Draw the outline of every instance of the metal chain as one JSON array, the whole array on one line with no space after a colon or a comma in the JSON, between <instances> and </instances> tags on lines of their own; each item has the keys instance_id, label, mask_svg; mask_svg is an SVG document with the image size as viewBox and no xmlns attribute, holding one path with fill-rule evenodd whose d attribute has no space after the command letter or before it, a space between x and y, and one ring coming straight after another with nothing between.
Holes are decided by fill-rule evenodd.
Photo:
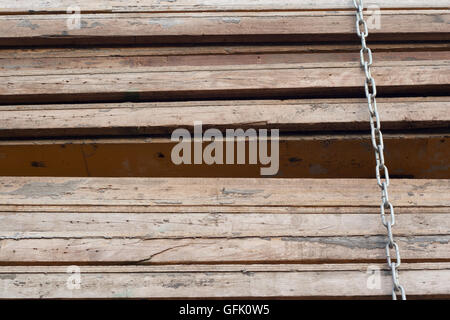
<instances>
[{"instance_id":1,"label":"metal chain","mask_svg":"<svg viewBox=\"0 0 450 320\"><path fill-rule=\"evenodd\" d=\"M391 271L393 284L392 293L392 299L397 300L398 293L400 293L402 300L406 300L405 288L399 283L398 269L401 263L399 248L398 244L394 240L391 227L395 225L395 219L394 208L392 204L389 200L388 188L390 183L388 170L384 160L384 146L379 114L377 109L376 98L377 93L375 81L371 74L371 66L373 62L372 51L366 44L366 39L368 35L368 27L363 15L363 0L352 0L356 9L356 26L357 34L361 40L362 48L360 51L360 61L366 77L364 85L370 117L371 136L372 144L375 152L376 166L376 177L378 185L381 190L381 198L382 202L380 207L381 213L381 220L387 231L387 242L385 247L387 263ZM391 252L392 248L395 252L395 263L391 258ZM386 219L385 210L389 210L389 215L390 219Z\"/></svg>"}]
</instances>

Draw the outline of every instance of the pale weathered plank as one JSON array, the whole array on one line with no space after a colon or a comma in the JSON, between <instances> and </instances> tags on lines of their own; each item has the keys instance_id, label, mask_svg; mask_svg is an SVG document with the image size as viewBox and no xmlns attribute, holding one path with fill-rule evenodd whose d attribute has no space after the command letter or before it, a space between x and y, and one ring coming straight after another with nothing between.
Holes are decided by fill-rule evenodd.
<instances>
[{"instance_id":1,"label":"pale weathered plank","mask_svg":"<svg viewBox=\"0 0 450 320\"><path fill-rule=\"evenodd\" d=\"M72 29L68 23L68 15L12 15L0 16L0 37L2 46L20 45L69 44L102 44L149 43L236 42L240 42L321 41L356 40L355 29L355 12L326 11L288 12L265 12L177 13L163 14L155 13L85 14L81 15L80 29ZM449 10L419 10L400 12L393 10L382 13L382 22L379 27L371 29L371 41L384 40L448 40L450 36L449 20L450 16Z\"/></svg>"},{"instance_id":2,"label":"pale weathered plank","mask_svg":"<svg viewBox=\"0 0 450 320\"><path fill-rule=\"evenodd\" d=\"M267 100L191 102L139 103L83 104L33 105L0 106L2 117L0 121L0 137L18 137L104 135L168 134L180 127L192 129L194 121L201 121L204 129L211 128L272 128L285 131L364 130L369 128L366 100L349 99L335 100L328 99L312 100L287 100L273 101ZM378 105L384 129L447 128L450 124L450 97L438 97L436 98L405 98L379 99Z\"/></svg>"},{"instance_id":3,"label":"pale weathered plank","mask_svg":"<svg viewBox=\"0 0 450 320\"><path fill-rule=\"evenodd\" d=\"M240 206L261 207L317 207L324 206L347 207L379 207L379 189L372 179L308 179L210 178L110 178L24 177L0 177L0 205L35 206L75 206L79 205L124 206L143 206L160 208L166 206L205 206L236 207ZM450 180L446 179L431 180L393 179L390 186L392 202L398 207L450 207Z\"/></svg>"},{"instance_id":4,"label":"pale weathered plank","mask_svg":"<svg viewBox=\"0 0 450 320\"><path fill-rule=\"evenodd\" d=\"M367 215L365 223L363 215L334 215L320 217L316 215L297 218L293 215L226 215L175 215L168 217L163 215L88 213L32 213L20 215L5 212L2 216L2 234L6 239L0 240L0 262L9 264L38 263L195 263L282 262L383 261L385 240L378 215ZM1 181L0 204L5 205L63 205L67 207L83 205L122 205L163 207L168 205L189 206L214 205L221 207L234 206L238 211L240 206L335 206L348 207L377 206L379 195L375 185L363 180L284 180L262 179L143 179L21 178L3 177ZM434 215L430 213L424 216L405 215L397 240L402 249L402 256L405 261L449 260L448 215ZM449 180L391 180L391 201L398 207L449 207ZM124 224L141 226L130 233ZM21 219L35 217L17 228ZM89 227L82 225L88 222L94 224ZM247 221L246 226L234 227Z\"/></svg>"},{"instance_id":5,"label":"pale weathered plank","mask_svg":"<svg viewBox=\"0 0 450 320\"><path fill-rule=\"evenodd\" d=\"M0 298L12 299L17 298L172 298L188 297L192 298L231 297L324 297L389 296L391 291L391 278L384 265L350 264L328 265L271 265L206 266L199 265L187 266L141 267L95 267L81 266L80 289L74 290L68 289L67 282L70 276L66 267L0 267ZM407 289L410 296L448 296L450 292L449 280L450 272L448 263L434 263L432 264L403 264L400 271L402 283ZM374 276L380 280L378 286L367 285L373 284Z\"/></svg>"},{"instance_id":6,"label":"pale weathered plank","mask_svg":"<svg viewBox=\"0 0 450 320\"><path fill-rule=\"evenodd\" d=\"M143 263L188 263L195 262L278 261L369 260L382 258L385 240L383 228L378 214L273 214L195 214L159 213L153 214L111 213L21 213L0 213L0 263L59 263L63 262L98 263L136 262ZM412 260L448 259L449 224L450 214L402 214L397 216L396 236L403 249L402 258Z\"/></svg>"},{"instance_id":7,"label":"pale weathered plank","mask_svg":"<svg viewBox=\"0 0 450 320\"><path fill-rule=\"evenodd\" d=\"M148 213L114 212L116 208L110 208L111 213L80 212L0 212L0 239L81 238L154 238L199 238L280 237L286 236L299 237L364 236L383 235L385 230L381 223L379 214L341 214L337 213L319 214L288 214L278 213L274 214L262 213L178 213L176 209L171 213ZM450 234L450 208L447 214L429 214L405 212L398 214L394 233L398 236L407 236L446 235Z\"/></svg>"},{"instance_id":8,"label":"pale weathered plank","mask_svg":"<svg viewBox=\"0 0 450 320\"><path fill-rule=\"evenodd\" d=\"M67 70L55 71L46 75L9 75L1 76L0 95L3 104L10 102L27 102L31 99L35 102L64 102L123 99L128 100L151 99L183 99L225 97L251 97L260 96L267 97L317 95L328 95L361 94L361 87L364 82L364 74L357 63L352 62L347 64L335 63L311 64L307 66L300 64L252 65L209 66L205 67L200 66L140 68L135 72L120 72L120 70L104 70L91 73L87 70L81 70L68 74ZM377 80L379 94L406 93L447 92L450 81L450 66L448 60L435 61L383 62L373 68L372 74Z\"/></svg>"},{"instance_id":9,"label":"pale weathered plank","mask_svg":"<svg viewBox=\"0 0 450 320\"><path fill-rule=\"evenodd\" d=\"M256 0L246 1L224 0L209 0L205 1L193 0L162 1L158 0L98 0L94 1L86 0L29 0L25 2L22 0L2 0L0 3L0 13L17 13L22 12L26 13L39 12L66 12L69 7L79 7L81 11L98 12L134 12L183 11L237 11L242 10L257 11L300 10L332 10L336 9L354 11L353 1L349 0L328 0L324 1L302 0ZM399 0L394 2L387 0L366 0L364 3L366 8L375 5L383 9L404 9L419 8L423 9L430 8L448 8L450 4L445 0L435 0L431 2L422 0Z\"/></svg>"},{"instance_id":10,"label":"pale weathered plank","mask_svg":"<svg viewBox=\"0 0 450 320\"><path fill-rule=\"evenodd\" d=\"M278 237L209 238L180 238L174 239L128 238L124 239L114 238L110 239L98 238L64 239L57 238L43 239L0 239L0 262L8 264L40 264L44 263L97 264L156 264L211 263L293 263L313 263L375 261L379 262L384 261L385 257L386 236L321 237L294 237L290 236ZM450 261L450 235L424 236L417 236L409 235L405 237L396 236L396 241L401 249L401 256L403 261Z\"/></svg>"},{"instance_id":11,"label":"pale weathered plank","mask_svg":"<svg viewBox=\"0 0 450 320\"><path fill-rule=\"evenodd\" d=\"M82 273L97 273L104 272L105 274L112 273L157 273L162 272L166 273L203 272L240 272L244 273L249 272L303 272L326 271L366 271L371 266L378 267L380 271L389 270L389 268L384 264L352 263L344 263L336 264L331 263L327 264L213 264L209 265L205 264L191 265L121 265L93 266L81 265L78 267L83 268ZM67 265L59 266L0 266L0 274L14 273L21 274L46 273L67 273ZM402 263L402 270L444 270L448 269L450 263L446 262L424 262L418 263Z\"/></svg>"}]
</instances>

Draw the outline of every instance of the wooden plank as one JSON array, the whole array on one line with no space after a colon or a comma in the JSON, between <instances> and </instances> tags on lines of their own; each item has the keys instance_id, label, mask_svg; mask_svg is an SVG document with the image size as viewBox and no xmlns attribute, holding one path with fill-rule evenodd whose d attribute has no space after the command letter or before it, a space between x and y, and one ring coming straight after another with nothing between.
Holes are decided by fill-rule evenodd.
<instances>
[{"instance_id":1,"label":"wooden plank","mask_svg":"<svg viewBox=\"0 0 450 320\"><path fill-rule=\"evenodd\" d=\"M237 164L236 151L234 164L185 164L175 165L171 159L172 148L178 143L166 138L129 138L123 139L40 140L0 141L0 175L15 176L27 175L32 176L85 176L122 177L261 177L261 168L270 166L259 163L249 165L248 156L248 141L246 145L246 164ZM375 177L374 162L369 134L354 133L352 134L325 134L283 136L279 137L279 171L273 176L279 178L368 178ZM450 136L444 133L412 134L392 134L386 133L384 137L386 153L386 160L389 166L391 178L450 178L450 169L448 163L450 156ZM221 140L223 147L226 158L226 144L230 139ZM209 142L203 142L204 149Z\"/></svg>"},{"instance_id":2,"label":"wooden plank","mask_svg":"<svg viewBox=\"0 0 450 320\"><path fill-rule=\"evenodd\" d=\"M154 13L87 14L81 15L81 28L77 29L69 28L67 21L69 15L12 15L0 16L0 38L2 46L47 45L60 45L166 43L222 42L293 42L356 41L354 12L325 11L321 12L275 12L177 13L164 14ZM450 16L449 10L411 10L403 12L388 10L383 12L380 29L371 29L371 41L415 40L438 41L450 39L450 30L449 26Z\"/></svg>"},{"instance_id":3,"label":"wooden plank","mask_svg":"<svg viewBox=\"0 0 450 320\"><path fill-rule=\"evenodd\" d=\"M52 213L57 212L80 213L105 213L118 212L139 213L167 213L182 212L186 213L237 214L247 213L260 214L285 214L289 213L294 214L379 214L379 206L372 206L356 207L337 205L311 207L313 206L274 206L264 207L247 205L242 207L234 206L187 206L172 204L168 204L163 206L125 205L88 205L79 204L76 206L52 205L44 205L40 204L32 205L25 204L21 205L13 204L0 204L0 210L4 212L45 212ZM412 207L402 206L396 206L396 213L403 214L414 214L419 213L424 215L433 214L448 214L448 208L444 206L432 206L416 206Z\"/></svg>"},{"instance_id":4,"label":"wooden plank","mask_svg":"<svg viewBox=\"0 0 450 320\"><path fill-rule=\"evenodd\" d=\"M28 267L22 271L20 267L0 267L0 299L24 298L89 298L93 299L104 298L204 298L219 297L223 298L244 297L331 297L380 296L389 297L391 290L391 278L383 265L352 264L336 265L294 265L284 266L267 264L250 266L208 266L140 267L81 267L81 287L77 290L69 290L66 284L69 275L64 267ZM435 263L431 264L402 264L401 271L402 284L408 289L408 296L422 296L426 295L441 296L448 296L450 292L448 278L450 274L448 263ZM369 268L380 268L380 287L369 289L367 284L372 274Z\"/></svg>"},{"instance_id":5,"label":"wooden plank","mask_svg":"<svg viewBox=\"0 0 450 320\"><path fill-rule=\"evenodd\" d=\"M355 10L351 0L328 0L319 2L308 0L297 1L287 0L256 0L241 2L230 0L210 0L206 1L190 0L166 1L150 0L115 0L111 1L99 0L94 1L84 0L60 0L56 1L34 0L29 0L25 3L19 0L2 0L0 3L0 14L12 13L55 12L66 12L67 8L77 6L83 11L94 12L164 12L169 11L173 12L182 11L240 11L244 10L253 11L265 11L269 10L273 11L292 10ZM447 0L436 0L432 2L421 0L399 0L394 3L388 0L368 0L364 2L366 8L370 6L376 5L384 9L404 9L419 8L423 9L432 8L449 8Z\"/></svg>"},{"instance_id":6,"label":"wooden plank","mask_svg":"<svg viewBox=\"0 0 450 320\"><path fill-rule=\"evenodd\" d=\"M365 271L372 266L379 268L380 271L389 271L390 269L384 264L352 263L335 264L331 263L329 264L217 264L207 265L203 264L193 265L128 265L88 266L78 266L83 269L82 273L103 273L107 274L114 273L158 273L162 272L167 273L212 272L297 272L336 271ZM0 266L0 274L14 273L19 274L49 273L67 273L67 266ZM402 270L444 270L448 269L450 263L446 262L426 262L424 263L402 263Z\"/></svg>"},{"instance_id":7,"label":"wooden plank","mask_svg":"<svg viewBox=\"0 0 450 320\"><path fill-rule=\"evenodd\" d=\"M329 57L327 62L317 60L303 61L291 63L285 63L285 56L270 55L276 58L272 60L279 63L272 63L272 61L267 61L269 63L257 63L253 59L246 61L236 61L224 59L222 63L215 61L217 57L210 61L206 60L203 64L198 61L189 61L190 57L183 61L170 65L139 65L133 66L128 63L123 63L107 65L105 59L102 59L101 64L97 66L94 63L91 68L87 67L85 58L78 64L74 64L69 73L75 75L92 73L99 74L122 73L150 73L206 71L224 71L247 70L251 68L255 70L292 69L352 69L360 66L358 56L358 54L353 53L351 57L347 53L342 56L335 54L337 59L330 59ZM449 53L447 51L443 52L415 52L410 55L399 53L396 58L386 57L383 52L382 57L374 68L381 68L394 67L399 65L405 68L422 66L423 67L433 67L446 66L450 65ZM56 64L41 68L38 65L40 60L32 59L37 67L25 68L22 70L18 70L17 66L10 68L5 67L5 72L0 76L5 77L17 76L60 75L68 74L67 68L61 67Z\"/></svg>"},{"instance_id":8,"label":"wooden plank","mask_svg":"<svg viewBox=\"0 0 450 320\"><path fill-rule=\"evenodd\" d=\"M0 121L0 137L5 138L47 137L103 135L171 134L174 129L181 127L191 129L195 121L201 121L204 129L211 128L255 128L278 129L283 132L342 130L367 130L369 126L365 99L328 99L303 100L270 100L186 102L84 104L33 105L0 106L2 117ZM379 99L378 106L384 129L448 128L450 124L450 97L437 97L435 98L401 98Z\"/></svg>"},{"instance_id":9,"label":"wooden plank","mask_svg":"<svg viewBox=\"0 0 450 320\"><path fill-rule=\"evenodd\" d=\"M280 237L204 238L199 237L191 238L162 239L144 238L82 238L62 239L58 238L44 239L0 239L0 264L125 264L181 264L204 263L310 263L351 262L381 262L385 260L386 235L374 236L301 237L287 236ZM401 249L402 261L422 262L431 261L450 261L450 235L419 236L409 235L405 237L396 236L396 241Z\"/></svg>"},{"instance_id":10,"label":"wooden plank","mask_svg":"<svg viewBox=\"0 0 450 320\"><path fill-rule=\"evenodd\" d=\"M82 212L0 212L0 239L43 239L60 238L64 239L85 238L148 238L159 239L192 238L197 237L208 238L267 237L283 237L287 236L298 237L367 236L382 235L385 230L380 221L379 214L354 213L350 214L331 213L327 214L293 214L279 213L275 214L249 213L180 213L176 212L168 213L149 213L115 212L113 207L108 213ZM407 212L397 215L395 231L396 236L407 236L446 235L450 234L450 208L446 214L423 214Z\"/></svg>"},{"instance_id":11,"label":"wooden plank","mask_svg":"<svg viewBox=\"0 0 450 320\"><path fill-rule=\"evenodd\" d=\"M62 206L66 207L77 206L145 206L148 211L153 207L160 211L165 207L179 207L185 210L193 206L193 210L201 210L202 206L219 207L223 209L227 207L250 207L263 209L269 207L311 207L336 207L357 208L361 210L365 207L379 208L379 189L372 179L306 179L214 178L105 178L31 177L0 177L0 204L4 206ZM391 193L391 200L397 208L406 207L413 208L450 207L450 180L446 179L429 180L423 179L392 179L390 187Z\"/></svg>"},{"instance_id":12,"label":"wooden plank","mask_svg":"<svg viewBox=\"0 0 450 320\"><path fill-rule=\"evenodd\" d=\"M142 48L138 49L128 48L130 50L117 49L89 51L77 49L71 50L65 54L50 54L46 51L33 52L20 50L19 52L12 50L10 58L0 58L0 69L2 76L29 75L39 75L86 72L94 73L111 72L134 72L151 67L209 66L291 64L298 64L304 67L319 67L325 63L334 63L330 67L335 66L339 63L346 63L341 66L354 66L348 62L359 63L361 57L356 53L359 49L354 46L352 51L347 48L333 47L334 51L327 46L323 48L309 48L313 51L306 48L298 48L298 53L293 47L291 52L284 47L280 47L280 52L271 52L264 47L258 52L257 46L250 50L232 50L226 54L228 48L213 48L209 51L205 50L193 50L182 48L184 52L177 50L160 50L152 48ZM376 51L376 65L392 65L399 61L405 62L418 60L422 62L437 60L441 61L450 60L450 47L445 51L423 51L412 50L408 51L391 51L391 47L381 47L380 51Z\"/></svg>"},{"instance_id":13,"label":"wooden plank","mask_svg":"<svg viewBox=\"0 0 450 320\"><path fill-rule=\"evenodd\" d=\"M213 66L203 67L199 66L142 68L134 72L121 72L121 70L107 70L91 73L87 70L74 71L68 75L67 70L55 71L46 75L1 75L0 96L2 104L34 101L34 103L107 100L176 99L250 97L281 97L285 98L312 95L361 95L364 76L357 63L347 63L335 63L311 64L306 67L300 64ZM450 81L450 61L435 61L383 62L373 68L372 74L377 80L377 87L380 94L431 93L447 92Z\"/></svg>"}]
</instances>

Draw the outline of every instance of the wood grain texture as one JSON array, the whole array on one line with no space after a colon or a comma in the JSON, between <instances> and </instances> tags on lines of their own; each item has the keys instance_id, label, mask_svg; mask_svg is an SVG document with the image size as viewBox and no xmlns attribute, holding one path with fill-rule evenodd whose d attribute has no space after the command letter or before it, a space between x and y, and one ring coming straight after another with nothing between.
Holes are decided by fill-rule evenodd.
<instances>
[{"instance_id":1,"label":"wood grain texture","mask_svg":"<svg viewBox=\"0 0 450 320\"><path fill-rule=\"evenodd\" d=\"M382 235L386 229L379 223L379 214L359 213L339 213L339 209L332 213L325 214L307 213L259 213L257 209L252 213L243 212L227 213L196 213L180 212L176 208L170 213L159 212L149 213L121 212L117 208L110 208L108 212L67 212L62 210L58 212L28 212L24 210L16 212L0 211L0 234L2 239L45 239L58 238L62 239L89 238L128 238L159 239L196 238L271 237L298 237L367 236ZM397 215L395 232L397 236L417 236L446 235L450 234L450 209L447 213L440 214L432 213L415 213L410 210Z\"/></svg>"},{"instance_id":2,"label":"wood grain texture","mask_svg":"<svg viewBox=\"0 0 450 320\"><path fill-rule=\"evenodd\" d=\"M290 64L298 64L304 67L317 67L324 63L333 63L330 67L335 66L339 63L346 63L351 62L358 63L360 59L358 46L286 46L270 47L266 46L238 47L186 47L164 48L145 47L139 48L113 48L90 50L76 48L53 52L48 49L32 51L28 50L0 50L0 70L2 75L38 75L87 72L135 72L150 67L212 66ZM381 45L374 48L375 65L386 65L386 61L392 64L396 62L446 60L450 60L450 49L444 45L438 46L431 45L427 48L419 48L412 46Z\"/></svg>"},{"instance_id":3,"label":"wood grain texture","mask_svg":"<svg viewBox=\"0 0 450 320\"><path fill-rule=\"evenodd\" d=\"M385 237L377 214L342 214L338 212L326 215L306 214L247 214L245 207L377 207L379 193L372 180L258 179L155 179L57 178L5 177L0 180L0 205L5 206L17 206L15 210L1 212L0 264L180 264L205 263L315 263L383 261ZM402 226L396 238L402 249L403 260L412 262L443 261L450 259L448 224L449 180L391 180L391 200L397 208L438 207L446 208L444 214L418 214L413 211L401 216ZM113 206L152 207L157 210L167 206L178 206L180 211L170 213L156 212L152 214L122 212ZM235 213L222 215L201 212L201 206L234 207ZM59 212L27 212L26 206L59 206L66 207ZM80 206L96 206L108 206L108 213L77 212ZM199 213L187 214L185 207L193 207ZM27 223L20 223L20 219L26 219Z\"/></svg>"},{"instance_id":4,"label":"wood grain texture","mask_svg":"<svg viewBox=\"0 0 450 320\"><path fill-rule=\"evenodd\" d=\"M3 211L1 216L0 264L9 264L106 264L126 263L131 264L239 263L276 262L280 263L315 262L383 261L385 237L377 214L342 214L338 212L329 215L301 214L256 214L258 210L247 214L245 206L262 207L377 207L379 193L372 180L335 180L293 179L285 180L263 179L151 179L59 178L3 177L0 183L0 203L4 206L18 206L11 211ZM417 214L412 211L398 217L403 222L397 237L402 249L402 256L405 261L445 261L449 259L448 210L449 180L391 180L391 200L399 209L445 207L445 214ZM157 210L175 205L179 207L171 213L135 214L124 212L114 206L146 207ZM234 207L233 215L201 213L201 206ZM59 205L66 207L59 212L27 212L26 206L54 207ZM81 206L106 206L109 213L77 212ZM187 206L197 210L197 214L185 214ZM20 219L26 219L27 223L20 223Z\"/></svg>"},{"instance_id":5,"label":"wood grain texture","mask_svg":"<svg viewBox=\"0 0 450 320\"><path fill-rule=\"evenodd\" d=\"M47 140L16 140L0 142L0 175L15 176L27 175L32 176L70 176L137 177L261 177L261 168L270 166L259 163L249 165L248 154L249 143L246 143L245 164L237 164L236 151L234 164L185 164L175 165L171 158L172 150L177 143L167 138L139 138ZM316 134L310 135L300 135L280 136L279 141L279 169L273 177L282 178L374 178L375 172L371 142L368 133L328 134ZM385 133L384 137L386 152L386 160L389 165L390 176L394 178L450 178L450 169L448 164L450 136L444 133L426 134L391 134ZM230 141L236 146L235 141L230 139L218 139L224 147L224 155L226 156L226 143ZM210 142L203 142L204 149Z\"/></svg>"},{"instance_id":6,"label":"wood grain texture","mask_svg":"<svg viewBox=\"0 0 450 320\"><path fill-rule=\"evenodd\" d=\"M385 258L386 235L375 236L299 237L286 236L282 237L204 238L150 239L133 238L119 239L90 238L74 239L1 239L0 264L137 264L181 264L204 263L322 263L339 262L383 262ZM396 236L396 241L401 249L402 261L420 262L433 261L450 261L450 235L424 236L409 235L405 237Z\"/></svg>"},{"instance_id":7,"label":"wood grain texture","mask_svg":"<svg viewBox=\"0 0 450 320\"><path fill-rule=\"evenodd\" d=\"M321 12L312 11L308 12L260 12L178 13L162 14L156 13L82 14L80 29L68 28L68 15L10 15L0 16L0 37L2 46L47 45L136 44L148 43L239 42L305 42L356 41L354 12L325 11ZM450 36L449 20L450 16L449 10L410 10L402 12L388 10L383 12L380 28L371 29L371 41L415 40L438 41L448 40Z\"/></svg>"},{"instance_id":8,"label":"wood grain texture","mask_svg":"<svg viewBox=\"0 0 450 320\"><path fill-rule=\"evenodd\" d=\"M327 63L303 65L297 64L211 66L155 67L144 67L132 72L121 72L121 70L109 70L90 72L86 70L74 70L70 73L66 70L57 70L45 75L28 75L22 74L1 76L0 93L2 104L34 101L35 103L56 102L70 102L104 100L110 100L173 99L253 97L284 97L315 95L361 95L364 76L357 63L348 63ZM432 61L382 62L373 68L372 75L376 78L379 94L434 93L447 92L450 81L450 69L449 60Z\"/></svg>"},{"instance_id":9,"label":"wood grain texture","mask_svg":"<svg viewBox=\"0 0 450 320\"><path fill-rule=\"evenodd\" d=\"M176 266L102 267L81 266L81 288L77 290L68 290L66 284L68 276L64 267L0 267L0 298L89 298L93 299L104 298L178 298L183 297L194 298L229 297L331 297L380 296L389 297L391 289L390 276L383 265L351 264L327 265L269 265L263 265ZM401 272L402 282L408 289L409 296L448 296L450 292L449 282L445 280L450 276L449 263L428 263L426 264L403 264ZM380 271L380 288L368 290L367 284L374 268Z\"/></svg>"},{"instance_id":10,"label":"wood grain texture","mask_svg":"<svg viewBox=\"0 0 450 320\"><path fill-rule=\"evenodd\" d=\"M170 134L177 128L186 128L191 130L195 121L202 121L204 131L208 128L255 128L278 129L282 132L321 131L334 130L365 130L369 128L367 107L365 99L323 99L311 100L304 99L300 100L285 100L211 101L140 103L67 104L47 105L34 105L0 106L1 117L0 122L0 137L5 138L58 137L96 135L116 135ZM395 98L378 100L378 107L384 128L388 130L399 130L425 128L448 128L450 124L450 97L437 97L435 98Z\"/></svg>"},{"instance_id":11,"label":"wood grain texture","mask_svg":"<svg viewBox=\"0 0 450 320\"><path fill-rule=\"evenodd\" d=\"M182 213L189 206L201 212L203 206L232 207L245 213L246 206L277 207L335 207L376 208L378 201L377 187L372 180L313 180L233 179L106 179L3 177L0 183L0 202L3 206L15 207L14 212L1 212L1 223L0 260L2 264L81 264L83 289L68 297L65 282L68 274L54 267L1 267L2 298L35 297L99 298L166 297L194 297L180 288L195 287L195 279L206 276L217 294L211 295L207 287L202 285L203 291L196 291L196 297L271 296L311 297L326 296L347 296L348 286L339 283L349 277L362 288L350 294L365 296L385 295L384 289L374 292L367 289L367 265L328 264L332 262L366 261L381 262L384 258L384 238L377 214L331 214L326 216L313 214L247 214L175 213L137 214L127 213L113 206L154 208L159 211L165 207L177 205ZM391 180L392 200L398 208L406 209L439 207L447 209L446 214L412 213L398 215L402 225L397 238L402 247L403 261L448 261L448 208L449 180ZM448 295L447 288L428 284L427 276L433 274L431 283L441 283L446 276L445 264L414 264L401 266L402 283L407 283L410 295ZM252 285L266 287L264 280L277 279L277 286L270 286L270 293L253 288L250 293L240 290L230 292L224 284L245 283L240 277L254 277ZM191 263L225 263L296 263L329 262L318 266L311 265L217 266L196 266ZM158 264L190 264L185 266L130 267L89 267L84 264L101 264L105 263ZM116 213L75 213L83 206L103 205ZM35 208L65 206L61 212L26 212L29 205ZM286 289L283 280L296 286L305 282L300 291ZM389 273L382 272L384 288L388 288ZM419 291L409 279L422 279ZM311 282L312 274L324 287L319 290L315 281ZM141 283L152 290L142 291ZM124 287L137 294L124 293ZM408 270L415 273L408 279ZM159 287L172 289L160 292ZM128 233L127 224L134 229ZM26 219L27 223L21 224L20 219ZM44 284L42 272L46 274Z\"/></svg>"},{"instance_id":12,"label":"wood grain texture","mask_svg":"<svg viewBox=\"0 0 450 320\"><path fill-rule=\"evenodd\" d=\"M78 6L82 11L95 12L152 12L167 11L172 12L183 11L240 11L245 10L256 11L309 10L332 10L337 9L351 11L355 9L351 0L331 0L321 1L303 0L299 1L285 0L254 0L242 2L231 0L210 0L206 1L190 0L165 1L151 0L131 0L127 1L123 0L98 0L94 1L84 0L29 0L25 3L20 0L2 0L0 3L0 13L26 13L61 12L65 13L68 7ZM421 0L399 0L394 3L388 0L368 0L364 2L365 7L376 5L384 9L404 9L419 8L423 9L442 8L449 8L448 2L444 0L436 0L432 2Z\"/></svg>"},{"instance_id":13,"label":"wood grain texture","mask_svg":"<svg viewBox=\"0 0 450 320\"><path fill-rule=\"evenodd\" d=\"M166 206L191 207L211 206L226 207L294 207L315 207L326 206L358 208L371 207L379 208L379 190L373 179L311 179L209 178L110 178L26 177L0 177L0 203L4 205L27 206L136 206L145 206L149 211L153 206L159 210ZM423 179L393 179L391 183L392 201L398 207L450 207L450 180L446 179L429 180Z\"/></svg>"},{"instance_id":14,"label":"wood grain texture","mask_svg":"<svg viewBox=\"0 0 450 320\"><path fill-rule=\"evenodd\" d=\"M0 264L79 263L83 264L114 263L160 264L193 263L283 262L378 261L383 259L385 241L384 230L379 220L379 214L236 214L196 214L158 213L154 214L110 213L53 213L45 212L33 213L1 212ZM402 249L402 257L404 261L448 260L450 233L449 226L450 214L409 214L398 215L400 228L396 228L396 238Z\"/></svg>"},{"instance_id":15,"label":"wood grain texture","mask_svg":"<svg viewBox=\"0 0 450 320\"><path fill-rule=\"evenodd\" d=\"M379 216L380 192L374 177L374 159L368 134L367 107L362 97L364 77L359 65L359 44L355 32L355 11L351 0L288 0L212 1L107 0L0 0L0 257L0 299L257 298L389 298L393 282L385 260L386 233ZM372 73L376 80L390 176L390 198L396 210L395 238L401 250L400 278L410 298L450 298L450 144L449 128L450 50L450 8L447 0L366 1L365 6L381 6L381 28L371 28L369 42L376 55ZM174 143L167 138L176 127L192 130L192 122L201 120L206 128L281 129L279 173L273 178L261 178L260 165L175 166L169 158ZM68 265L81 267L81 289L67 289ZM82 10L79 29L68 28L69 12L76 5ZM369 279L379 274L381 283L375 290L368 287Z\"/></svg>"}]
</instances>

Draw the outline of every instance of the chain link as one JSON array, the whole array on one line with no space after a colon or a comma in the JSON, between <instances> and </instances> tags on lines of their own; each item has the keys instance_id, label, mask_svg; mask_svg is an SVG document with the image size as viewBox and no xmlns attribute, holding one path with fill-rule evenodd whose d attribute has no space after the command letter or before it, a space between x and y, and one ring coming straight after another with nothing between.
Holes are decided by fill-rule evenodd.
<instances>
[{"instance_id":1,"label":"chain link","mask_svg":"<svg viewBox=\"0 0 450 320\"><path fill-rule=\"evenodd\" d=\"M393 285L392 292L392 300L396 300L399 293L403 301L407 299L404 287L399 282L398 268L401 264L401 260L399 248L393 237L392 228L395 224L395 217L394 208L392 204L389 200L388 188L390 183L388 168L385 164L384 155L384 144L379 115L376 102L376 97L377 93L375 79L372 77L370 68L373 62L372 50L366 46L366 39L368 35L368 27L363 14L363 0L352 0L356 9L356 28L357 34L361 41L360 59L361 67L364 71L365 75L364 91L367 99L370 118L371 139L373 148L375 152L376 167L375 170L377 183L381 190L381 198L382 202L380 207L381 215L381 220L387 231L387 242L385 247L387 263L391 271L392 281ZM395 262L391 259L391 250L394 250ZM389 211L389 219L387 219L386 211Z\"/></svg>"}]
</instances>

